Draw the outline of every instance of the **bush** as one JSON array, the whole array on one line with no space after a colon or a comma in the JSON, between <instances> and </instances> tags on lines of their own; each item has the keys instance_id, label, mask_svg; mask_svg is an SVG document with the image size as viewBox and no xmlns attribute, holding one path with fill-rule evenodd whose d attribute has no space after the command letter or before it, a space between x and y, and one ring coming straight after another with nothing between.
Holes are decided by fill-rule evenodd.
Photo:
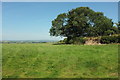
<instances>
[{"instance_id":1,"label":"bush","mask_svg":"<svg viewBox=\"0 0 120 80\"><path fill-rule=\"evenodd\" d=\"M67 42L67 38L64 38L64 40L61 40L58 42L62 43L66 43Z\"/></svg>"},{"instance_id":2,"label":"bush","mask_svg":"<svg viewBox=\"0 0 120 80\"><path fill-rule=\"evenodd\" d=\"M116 43L120 42L120 40L119 42L120 36L102 36L100 40L100 43L104 44L115 43Z\"/></svg>"},{"instance_id":3,"label":"bush","mask_svg":"<svg viewBox=\"0 0 120 80\"><path fill-rule=\"evenodd\" d=\"M120 35L117 36L118 42L119 44L120 42Z\"/></svg>"},{"instance_id":4,"label":"bush","mask_svg":"<svg viewBox=\"0 0 120 80\"><path fill-rule=\"evenodd\" d=\"M111 36L109 36L95 37L77 37L73 38L70 40L68 41L70 42L67 42L67 38L63 39L65 40L60 41L60 43L64 43L67 44L65 43L74 44L85 44L86 40L90 39L90 38L96 41L99 41L100 39L100 43L103 44L117 43L120 43L120 34L115 34Z\"/></svg>"},{"instance_id":5,"label":"bush","mask_svg":"<svg viewBox=\"0 0 120 80\"><path fill-rule=\"evenodd\" d=\"M83 38L79 38L80 43L83 44L84 44L86 40Z\"/></svg>"},{"instance_id":6,"label":"bush","mask_svg":"<svg viewBox=\"0 0 120 80\"><path fill-rule=\"evenodd\" d=\"M70 42L67 42L67 38L63 39L65 40L59 41L59 42L72 44L84 44L86 40L85 38L81 37L78 37L74 38L70 40L68 41Z\"/></svg>"},{"instance_id":7,"label":"bush","mask_svg":"<svg viewBox=\"0 0 120 80\"><path fill-rule=\"evenodd\" d=\"M75 38L69 42L73 43L71 44L84 44L86 40L82 37L77 37Z\"/></svg>"}]
</instances>

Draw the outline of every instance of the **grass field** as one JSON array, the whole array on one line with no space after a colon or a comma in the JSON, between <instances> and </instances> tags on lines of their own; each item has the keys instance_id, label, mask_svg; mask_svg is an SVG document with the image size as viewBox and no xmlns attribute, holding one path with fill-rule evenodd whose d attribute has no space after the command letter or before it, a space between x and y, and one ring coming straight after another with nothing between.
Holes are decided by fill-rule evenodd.
<instances>
[{"instance_id":1,"label":"grass field","mask_svg":"<svg viewBox=\"0 0 120 80\"><path fill-rule=\"evenodd\" d=\"M46 78L114 78L118 77L118 53L118 45L112 45L114 44L106 45L54 45L51 43L47 43L33 44L27 43L25 44L3 44L2 52L3 60L2 71L3 69L3 78Z\"/></svg>"}]
</instances>

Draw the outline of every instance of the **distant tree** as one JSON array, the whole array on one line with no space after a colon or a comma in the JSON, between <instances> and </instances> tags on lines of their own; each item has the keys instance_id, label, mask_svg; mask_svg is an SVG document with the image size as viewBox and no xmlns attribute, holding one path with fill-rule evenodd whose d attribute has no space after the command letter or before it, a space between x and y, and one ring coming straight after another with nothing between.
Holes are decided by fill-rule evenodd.
<instances>
[{"instance_id":1,"label":"distant tree","mask_svg":"<svg viewBox=\"0 0 120 80\"><path fill-rule=\"evenodd\" d=\"M91 9L88 7L78 7L80 8L73 9L68 12L69 13L64 13L57 16L57 18L52 21L52 26L50 30L50 35L53 36L62 36L67 37L67 38L68 43L70 39L71 40L73 38L77 37L92 36L101 36L105 34L107 30L109 30L113 27L113 23L112 20L103 15L103 13L101 12L96 12Z\"/></svg>"}]
</instances>

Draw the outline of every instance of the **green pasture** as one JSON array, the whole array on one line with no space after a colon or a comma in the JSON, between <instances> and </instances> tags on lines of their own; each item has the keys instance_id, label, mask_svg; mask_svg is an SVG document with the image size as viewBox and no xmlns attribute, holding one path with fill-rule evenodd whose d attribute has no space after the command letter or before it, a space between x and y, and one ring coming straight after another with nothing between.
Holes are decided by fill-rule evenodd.
<instances>
[{"instance_id":1,"label":"green pasture","mask_svg":"<svg viewBox=\"0 0 120 80\"><path fill-rule=\"evenodd\" d=\"M40 43L34 44L30 43L18 44L14 43L16 44L2 44L2 72L3 78L117 78L118 76L118 45L114 44L102 45L53 45L53 43Z\"/></svg>"}]
</instances>

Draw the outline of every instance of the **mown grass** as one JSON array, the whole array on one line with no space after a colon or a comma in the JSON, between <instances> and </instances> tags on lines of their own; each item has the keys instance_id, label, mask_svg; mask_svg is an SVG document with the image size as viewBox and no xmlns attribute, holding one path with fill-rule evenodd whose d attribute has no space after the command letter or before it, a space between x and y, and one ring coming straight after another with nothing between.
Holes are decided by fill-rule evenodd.
<instances>
[{"instance_id":1,"label":"mown grass","mask_svg":"<svg viewBox=\"0 0 120 80\"><path fill-rule=\"evenodd\" d=\"M3 44L2 53L3 58L2 62L3 62L2 68L3 72L3 78L114 78L118 77L118 45L90 45L52 45L52 43L41 43L39 44Z\"/></svg>"}]
</instances>

